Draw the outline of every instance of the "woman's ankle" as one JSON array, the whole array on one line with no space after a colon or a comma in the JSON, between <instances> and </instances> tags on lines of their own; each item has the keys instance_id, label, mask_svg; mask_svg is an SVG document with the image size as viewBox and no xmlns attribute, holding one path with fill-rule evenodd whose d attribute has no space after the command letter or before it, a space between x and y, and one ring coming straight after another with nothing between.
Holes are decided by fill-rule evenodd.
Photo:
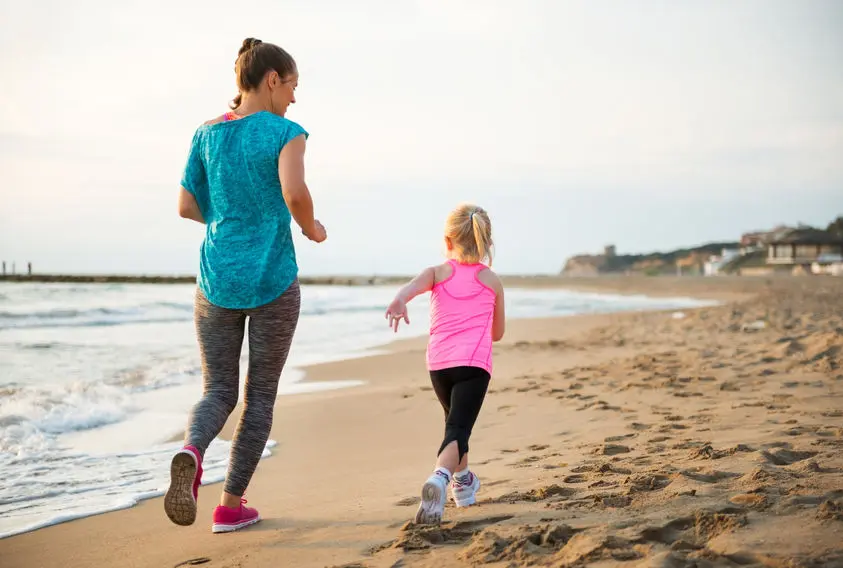
<instances>
[{"instance_id":1,"label":"woman's ankle","mask_svg":"<svg viewBox=\"0 0 843 568\"><path fill-rule=\"evenodd\" d=\"M239 508L241 503L241 496L236 496L226 492L223 492L220 501L220 505L225 507L232 508Z\"/></svg>"}]
</instances>

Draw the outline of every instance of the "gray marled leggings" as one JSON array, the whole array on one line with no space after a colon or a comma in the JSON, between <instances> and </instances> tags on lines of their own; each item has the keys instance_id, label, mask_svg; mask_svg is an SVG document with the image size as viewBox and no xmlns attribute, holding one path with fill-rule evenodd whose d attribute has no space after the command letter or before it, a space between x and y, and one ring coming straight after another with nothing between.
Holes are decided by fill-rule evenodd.
<instances>
[{"instance_id":1,"label":"gray marled leggings","mask_svg":"<svg viewBox=\"0 0 843 568\"><path fill-rule=\"evenodd\" d=\"M248 316L249 360L245 386L243 411L233 442L224 490L237 497L244 494L267 442L272 424L274 407L280 375L286 360L299 317L300 307L300 288L297 280L279 298L268 304L253 309L237 310L227 309L211 304L201 291L197 290L195 300L195 325L201 353L204 387L203 397L192 410L186 437L186 445L194 445L203 456L212 441L220 432L237 403L239 391L240 357L246 321Z\"/></svg>"}]
</instances>

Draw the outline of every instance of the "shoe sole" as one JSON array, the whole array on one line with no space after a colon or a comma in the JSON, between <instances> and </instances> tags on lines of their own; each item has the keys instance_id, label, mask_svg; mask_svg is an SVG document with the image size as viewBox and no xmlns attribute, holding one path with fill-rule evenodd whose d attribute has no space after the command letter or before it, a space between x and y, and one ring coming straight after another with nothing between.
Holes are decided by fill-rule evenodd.
<instances>
[{"instance_id":1,"label":"shoe sole","mask_svg":"<svg viewBox=\"0 0 843 568\"><path fill-rule=\"evenodd\" d=\"M256 518L241 522L233 525L223 524L218 524L214 523L212 526L212 533L222 533L233 532L240 529L247 527L256 523L261 520L259 514Z\"/></svg>"},{"instance_id":2,"label":"shoe sole","mask_svg":"<svg viewBox=\"0 0 843 568\"><path fill-rule=\"evenodd\" d=\"M452 493L452 497L456 507L460 508L470 506L476 504L476 494L480 489L481 485L478 478L477 488L473 491L469 497L462 499L457 499Z\"/></svg>"},{"instance_id":3,"label":"shoe sole","mask_svg":"<svg viewBox=\"0 0 843 568\"><path fill-rule=\"evenodd\" d=\"M422 501L416 513L414 520L415 524L440 524L442 519L442 511L440 510L442 493L443 489L436 484L431 482L426 482L422 489L421 495Z\"/></svg>"},{"instance_id":4,"label":"shoe sole","mask_svg":"<svg viewBox=\"0 0 843 568\"><path fill-rule=\"evenodd\" d=\"M194 524L197 514L197 504L193 494L193 487L198 465L192 452L182 451L174 456L171 463L171 483L164 500L164 508L169 519L174 523L181 526L188 526Z\"/></svg>"}]
</instances>

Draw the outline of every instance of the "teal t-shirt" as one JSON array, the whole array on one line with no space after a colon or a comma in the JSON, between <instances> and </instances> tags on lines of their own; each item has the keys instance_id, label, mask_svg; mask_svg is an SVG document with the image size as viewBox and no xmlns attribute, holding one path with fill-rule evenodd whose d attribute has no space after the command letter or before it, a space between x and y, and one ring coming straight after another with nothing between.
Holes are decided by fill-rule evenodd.
<instances>
[{"instance_id":1,"label":"teal t-shirt","mask_svg":"<svg viewBox=\"0 0 843 568\"><path fill-rule=\"evenodd\" d=\"M282 194L278 171L279 152L288 142L299 135L309 136L307 132L296 123L266 111L262 111L242 118L199 126L194 135L181 185L195 197L206 224L206 234L201 246L200 267L197 279L199 288L212 304L231 309L245 309L264 305L278 298L298 277L298 269L291 229L291 215Z\"/></svg>"}]
</instances>

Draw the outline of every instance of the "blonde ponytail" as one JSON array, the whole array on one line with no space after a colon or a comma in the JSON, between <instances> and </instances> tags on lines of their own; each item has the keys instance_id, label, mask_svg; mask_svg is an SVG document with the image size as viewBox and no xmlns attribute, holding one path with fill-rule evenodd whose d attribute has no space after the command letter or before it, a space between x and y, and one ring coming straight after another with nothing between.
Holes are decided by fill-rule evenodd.
<instances>
[{"instance_id":1,"label":"blonde ponytail","mask_svg":"<svg viewBox=\"0 0 843 568\"><path fill-rule=\"evenodd\" d=\"M487 229L487 225L482 216L478 214L476 209L470 215L475 243L477 251L477 255L480 262L487 258L491 267L492 262L491 243L491 233Z\"/></svg>"},{"instance_id":2,"label":"blonde ponytail","mask_svg":"<svg viewBox=\"0 0 843 568\"><path fill-rule=\"evenodd\" d=\"M472 204L462 204L452 211L446 222L445 235L453 245L452 257L463 263L480 263L487 259L490 267L492 263L492 250L493 246L491 224L489 217L485 210Z\"/></svg>"}]
</instances>

